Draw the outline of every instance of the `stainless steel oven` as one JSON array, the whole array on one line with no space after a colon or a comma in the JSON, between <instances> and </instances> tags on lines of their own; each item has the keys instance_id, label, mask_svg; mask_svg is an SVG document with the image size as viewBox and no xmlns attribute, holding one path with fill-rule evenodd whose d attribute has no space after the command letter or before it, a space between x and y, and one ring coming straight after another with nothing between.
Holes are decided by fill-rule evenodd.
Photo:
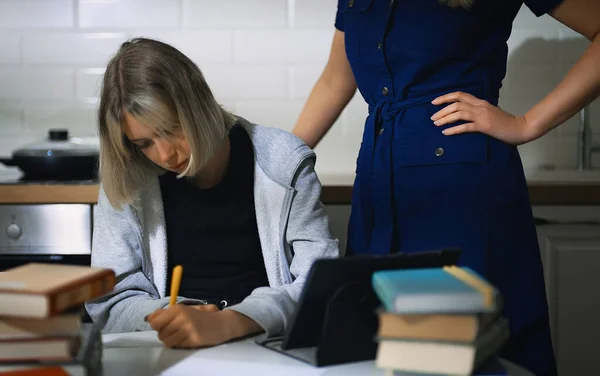
<instances>
[{"instance_id":1,"label":"stainless steel oven","mask_svg":"<svg viewBox=\"0 0 600 376\"><path fill-rule=\"evenodd\" d=\"M14 205L1 204L0 209L0 271L16 266L31 262L53 263L90 265L92 233L92 205L86 204L24 204Z\"/></svg>"}]
</instances>

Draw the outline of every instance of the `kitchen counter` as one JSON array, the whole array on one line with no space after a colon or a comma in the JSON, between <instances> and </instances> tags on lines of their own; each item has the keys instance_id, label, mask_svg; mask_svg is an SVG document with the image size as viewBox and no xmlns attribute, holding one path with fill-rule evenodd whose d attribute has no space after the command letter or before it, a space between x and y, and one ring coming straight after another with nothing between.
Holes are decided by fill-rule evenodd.
<instances>
[{"instance_id":1,"label":"kitchen counter","mask_svg":"<svg viewBox=\"0 0 600 376\"><path fill-rule=\"evenodd\" d=\"M0 204L93 204L97 203L99 185L95 184L72 184L56 183L52 184L43 183L39 184L0 184Z\"/></svg>"},{"instance_id":2,"label":"kitchen counter","mask_svg":"<svg viewBox=\"0 0 600 376\"><path fill-rule=\"evenodd\" d=\"M533 176L528 182L528 187L530 199L532 205L600 205L600 180L569 180L553 179L547 175L541 176ZM351 200L353 177L348 175L323 175L320 179L323 186L322 197L322 201L326 204L349 204Z\"/></svg>"},{"instance_id":3,"label":"kitchen counter","mask_svg":"<svg viewBox=\"0 0 600 376\"><path fill-rule=\"evenodd\" d=\"M0 174L0 204L33 204L76 203L95 204L98 196L98 183L94 181L72 182L23 182L13 177L9 178ZM528 184L529 192L532 205L600 205L600 181L593 180L585 181L564 181L546 179L542 180L530 180ZM351 203L352 186L354 177L350 175L323 174L320 178L322 186L322 200L325 205L346 205Z\"/></svg>"},{"instance_id":4,"label":"kitchen counter","mask_svg":"<svg viewBox=\"0 0 600 376\"><path fill-rule=\"evenodd\" d=\"M25 181L21 180L21 174L13 169L0 171L0 204L96 204L98 196L98 181L91 180L87 181Z\"/></svg>"}]
</instances>

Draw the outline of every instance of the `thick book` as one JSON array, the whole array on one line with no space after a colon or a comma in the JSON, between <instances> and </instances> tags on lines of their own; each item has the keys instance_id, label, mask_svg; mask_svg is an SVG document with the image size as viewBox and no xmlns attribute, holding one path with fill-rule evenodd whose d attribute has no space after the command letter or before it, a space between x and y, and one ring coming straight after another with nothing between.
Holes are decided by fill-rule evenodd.
<instances>
[{"instance_id":1,"label":"thick book","mask_svg":"<svg viewBox=\"0 0 600 376\"><path fill-rule=\"evenodd\" d=\"M52 336L61 336L77 334L80 330L81 322L81 313L78 311L54 316L49 318L30 318L10 317L0 318L0 342L5 340L31 338L36 338Z\"/></svg>"},{"instance_id":2,"label":"thick book","mask_svg":"<svg viewBox=\"0 0 600 376\"><path fill-rule=\"evenodd\" d=\"M508 376L508 372L507 370L497 357L492 357L481 366L473 371L472 376ZM390 369L385 371L385 376L448 376L444 374L418 373L410 372L395 371Z\"/></svg>"},{"instance_id":3,"label":"thick book","mask_svg":"<svg viewBox=\"0 0 600 376\"><path fill-rule=\"evenodd\" d=\"M380 271L373 273L372 280L373 289L388 312L400 314L443 314L490 313L496 311L499 307L499 291L479 274L467 267L446 266L441 268L430 268Z\"/></svg>"},{"instance_id":4,"label":"thick book","mask_svg":"<svg viewBox=\"0 0 600 376\"><path fill-rule=\"evenodd\" d=\"M0 375L5 376L69 376L71 375L60 366L30 366L14 367L4 372L3 373L2 368L0 365Z\"/></svg>"},{"instance_id":5,"label":"thick book","mask_svg":"<svg viewBox=\"0 0 600 376\"><path fill-rule=\"evenodd\" d=\"M480 314L463 314L411 315L401 315L385 312L379 312L379 324L377 336L381 339L389 339L393 338L438 341L463 342L472 342L491 324L498 318L500 312L496 311L492 313Z\"/></svg>"},{"instance_id":6,"label":"thick book","mask_svg":"<svg viewBox=\"0 0 600 376\"><path fill-rule=\"evenodd\" d=\"M99 326L83 323L78 337L80 343L79 350L74 358L70 352L67 357L53 358L40 358L30 357L29 361L21 357L19 359L5 360L0 362L0 375L4 375L5 372L30 372L34 374L62 375L61 371L65 372L69 375L77 375L98 376L102 376L102 340Z\"/></svg>"},{"instance_id":7,"label":"thick book","mask_svg":"<svg viewBox=\"0 0 600 376\"><path fill-rule=\"evenodd\" d=\"M114 271L104 268L97 268L85 266L52 264L32 263L10 269L0 274L0 316L43 318L54 316L70 308L82 304L86 301L103 295L109 292L114 288L116 280Z\"/></svg>"},{"instance_id":8,"label":"thick book","mask_svg":"<svg viewBox=\"0 0 600 376\"><path fill-rule=\"evenodd\" d=\"M509 337L508 321L504 318L500 318L493 324L475 341L471 343L459 343L405 340L387 340L379 342L376 362L377 368L389 369L397 371L430 374L470 375L495 355L507 341Z\"/></svg>"},{"instance_id":9,"label":"thick book","mask_svg":"<svg viewBox=\"0 0 600 376\"><path fill-rule=\"evenodd\" d=\"M81 345L81 338L78 334L74 336L64 336L50 337L32 338L4 341L0 341L0 365L4 362L47 361L74 361Z\"/></svg>"}]
</instances>

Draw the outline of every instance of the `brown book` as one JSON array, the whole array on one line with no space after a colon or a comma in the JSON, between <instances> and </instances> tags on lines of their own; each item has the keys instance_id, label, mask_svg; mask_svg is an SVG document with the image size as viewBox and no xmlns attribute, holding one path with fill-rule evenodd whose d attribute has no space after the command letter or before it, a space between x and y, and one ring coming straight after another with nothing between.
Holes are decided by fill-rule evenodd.
<instances>
[{"instance_id":1,"label":"brown book","mask_svg":"<svg viewBox=\"0 0 600 376\"><path fill-rule=\"evenodd\" d=\"M471 375L473 371L496 354L509 338L508 320L504 318L499 318L486 329L475 341L470 343L458 342L447 342L425 341L390 339L379 342L376 358L376 366L380 368L406 372L410 374L461 375Z\"/></svg>"},{"instance_id":2,"label":"brown book","mask_svg":"<svg viewBox=\"0 0 600 376\"><path fill-rule=\"evenodd\" d=\"M37 338L47 336L53 336L74 335L80 332L81 324L81 312L75 312L73 313L63 314L41 319L35 318L28 318L8 317L0 318L0 341L6 340L28 338Z\"/></svg>"},{"instance_id":3,"label":"brown book","mask_svg":"<svg viewBox=\"0 0 600 376\"><path fill-rule=\"evenodd\" d=\"M74 361L81 346L81 338L78 334L74 336L50 337L45 337L33 339L23 339L7 341L0 341L0 364L4 363L8 363L32 361L53 362L70 362Z\"/></svg>"},{"instance_id":4,"label":"brown book","mask_svg":"<svg viewBox=\"0 0 600 376\"><path fill-rule=\"evenodd\" d=\"M444 315L445 314L425 315L400 315L384 312L379 313L379 325L378 336L382 338L396 338L420 340L460 342L473 342L483 330L497 318L498 313L484 314Z\"/></svg>"},{"instance_id":5,"label":"brown book","mask_svg":"<svg viewBox=\"0 0 600 376\"><path fill-rule=\"evenodd\" d=\"M22 366L3 371L1 366L0 368L0 375L5 376L70 376L62 367L58 366Z\"/></svg>"},{"instance_id":6,"label":"brown book","mask_svg":"<svg viewBox=\"0 0 600 376\"><path fill-rule=\"evenodd\" d=\"M111 291L116 283L115 272L109 269L72 265L48 264L32 263L10 269L0 274L0 316L42 318L51 317L77 305L81 305L86 301L103 295Z\"/></svg>"}]
</instances>

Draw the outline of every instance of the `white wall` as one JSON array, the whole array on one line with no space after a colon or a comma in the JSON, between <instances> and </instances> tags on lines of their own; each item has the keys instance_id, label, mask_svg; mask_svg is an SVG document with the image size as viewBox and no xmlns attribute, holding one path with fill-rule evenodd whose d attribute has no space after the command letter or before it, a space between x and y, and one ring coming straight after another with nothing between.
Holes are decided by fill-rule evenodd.
<instances>
[{"instance_id":1,"label":"white wall","mask_svg":"<svg viewBox=\"0 0 600 376\"><path fill-rule=\"evenodd\" d=\"M76 136L95 135L95 108L98 82L108 58L126 38L140 35L160 38L177 46L199 64L219 100L229 109L256 122L291 129L312 86L324 66L329 50L337 0L0 0L0 156L9 155L16 147L44 136L49 127L66 127ZM525 7L516 20L514 33L509 42L511 50L508 75L500 104L507 110L522 113L552 88L589 43L549 17L536 18ZM317 150L319 157L318 172L352 173L366 110L358 94ZM538 141L522 147L524 162L527 167L545 163L554 163L560 166L575 165L576 118ZM592 113L592 123L598 136L600 129L600 103L596 101Z\"/></svg>"}]
</instances>

